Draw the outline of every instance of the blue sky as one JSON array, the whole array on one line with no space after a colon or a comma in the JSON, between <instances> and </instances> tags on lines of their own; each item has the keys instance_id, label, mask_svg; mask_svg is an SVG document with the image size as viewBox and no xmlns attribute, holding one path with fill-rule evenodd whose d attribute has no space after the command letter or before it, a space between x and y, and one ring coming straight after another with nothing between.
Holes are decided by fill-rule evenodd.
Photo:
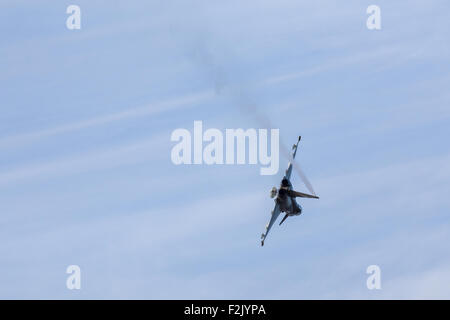
<instances>
[{"instance_id":1,"label":"blue sky","mask_svg":"<svg viewBox=\"0 0 450 320\"><path fill-rule=\"evenodd\" d=\"M450 151L448 145L450 117L450 9L447 1L191 1L114 1L5 1L0 2L0 298L78 298L193 299L324 299L450 298ZM193 129L193 121L202 120L205 128L260 128L260 124L247 107L251 103L280 130L281 141L290 146L299 134L303 136L297 159L321 200L303 200L304 215L288 219L281 227L275 225L262 249L258 241L274 205L268 194L271 187L278 184L288 160L281 158L279 174L261 177L258 165L172 165L170 133L177 128ZM373 3L381 7L382 30L372 32L366 28L366 8ZM81 31L66 29L66 7L72 3L82 7ZM66 289L66 267L73 264L81 266L81 290ZM380 265L382 290L366 289L366 268L373 264ZM293 182L298 190L307 191L294 173Z\"/></svg>"}]
</instances>

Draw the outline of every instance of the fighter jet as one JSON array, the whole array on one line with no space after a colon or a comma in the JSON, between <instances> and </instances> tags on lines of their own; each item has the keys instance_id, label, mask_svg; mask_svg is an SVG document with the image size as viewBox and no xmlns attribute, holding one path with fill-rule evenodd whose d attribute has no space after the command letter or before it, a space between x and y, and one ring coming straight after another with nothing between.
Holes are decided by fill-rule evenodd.
<instances>
[{"instance_id":1,"label":"fighter jet","mask_svg":"<svg viewBox=\"0 0 450 320\"><path fill-rule=\"evenodd\" d=\"M271 198L275 198L275 206L271 213L271 218L266 227L265 233L261 234L261 246L263 246L266 237L272 226L277 219L281 212L286 213L279 225L280 225L290 216L299 216L302 212L302 208L296 201L296 197L310 198L319 199L319 196L307 194L293 190L293 188L290 179L293 167L293 163L301 137L299 136L297 143L292 146L292 157L289 162L288 167L282 180L279 188L273 187L270 192Z\"/></svg>"}]
</instances>

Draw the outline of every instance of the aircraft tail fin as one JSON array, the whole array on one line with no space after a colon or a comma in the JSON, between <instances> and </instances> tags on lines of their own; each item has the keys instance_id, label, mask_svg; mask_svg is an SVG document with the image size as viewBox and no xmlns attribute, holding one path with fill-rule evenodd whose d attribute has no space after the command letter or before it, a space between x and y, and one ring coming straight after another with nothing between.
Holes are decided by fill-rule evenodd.
<instances>
[{"instance_id":1,"label":"aircraft tail fin","mask_svg":"<svg viewBox=\"0 0 450 320\"><path fill-rule=\"evenodd\" d=\"M280 225L286 220L289 215L287 214L286 214L281 221L279 225Z\"/></svg>"}]
</instances>

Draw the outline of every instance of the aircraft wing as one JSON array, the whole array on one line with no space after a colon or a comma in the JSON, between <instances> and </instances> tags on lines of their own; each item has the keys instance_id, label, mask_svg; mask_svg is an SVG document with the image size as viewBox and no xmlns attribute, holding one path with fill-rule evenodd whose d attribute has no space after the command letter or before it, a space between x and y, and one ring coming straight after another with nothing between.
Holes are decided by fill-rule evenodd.
<instances>
[{"instance_id":1,"label":"aircraft wing","mask_svg":"<svg viewBox=\"0 0 450 320\"><path fill-rule=\"evenodd\" d=\"M300 192L292 190L288 190L288 195L292 197L297 197L310 198L319 199L319 197L314 195L307 194Z\"/></svg>"},{"instance_id":2,"label":"aircraft wing","mask_svg":"<svg viewBox=\"0 0 450 320\"><path fill-rule=\"evenodd\" d=\"M293 166L293 162L295 158L299 142L300 142L301 138L301 136L299 136L297 143L293 145L292 149L292 153L291 158L289 162L288 167L286 170L285 176L287 179L291 179L290 178L292 171Z\"/></svg>"},{"instance_id":3,"label":"aircraft wing","mask_svg":"<svg viewBox=\"0 0 450 320\"><path fill-rule=\"evenodd\" d=\"M269 222L266 227L265 233L262 234L261 239L261 244L263 247L265 239L266 238L268 233L276 220L280 214L280 207L277 201L272 212L270 221Z\"/></svg>"}]
</instances>

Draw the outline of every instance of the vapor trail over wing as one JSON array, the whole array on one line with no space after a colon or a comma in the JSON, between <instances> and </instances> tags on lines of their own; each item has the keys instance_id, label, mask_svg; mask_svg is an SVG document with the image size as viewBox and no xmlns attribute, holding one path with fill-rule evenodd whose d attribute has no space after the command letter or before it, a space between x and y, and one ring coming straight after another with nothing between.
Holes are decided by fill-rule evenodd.
<instances>
[{"instance_id":1,"label":"vapor trail over wing","mask_svg":"<svg viewBox=\"0 0 450 320\"><path fill-rule=\"evenodd\" d=\"M275 128L271 123L271 122L257 107L255 103L253 103L247 94L245 94L243 86L234 86L229 83L226 71L207 47L204 42L199 42L196 47L196 51L198 55L194 60L207 71L207 74L210 75L215 85L217 94L226 94L235 100L238 107L256 120L261 128L272 129L270 128ZM292 161L289 149L280 140L280 148L283 156L291 162L294 169L297 173L309 192L315 195L312 185L298 164Z\"/></svg>"},{"instance_id":2,"label":"vapor trail over wing","mask_svg":"<svg viewBox=\"0 0 450 320\"><path fill-rule=\"evenodd\" d=\"M294 157L284 143L280 140L280 147L282 155L287 159L288 159L294 169L297 173L304 184L310 193L315 196L316 195L312 185L298 164L294 161ZM271 123L269 119L261 113L255 105L250 103L243 103L241 104L237 104L241 107L244 107L250 115L254 117L257 122L263 127L269 129L275 127Z\"/></svg>"}]
</instances>

